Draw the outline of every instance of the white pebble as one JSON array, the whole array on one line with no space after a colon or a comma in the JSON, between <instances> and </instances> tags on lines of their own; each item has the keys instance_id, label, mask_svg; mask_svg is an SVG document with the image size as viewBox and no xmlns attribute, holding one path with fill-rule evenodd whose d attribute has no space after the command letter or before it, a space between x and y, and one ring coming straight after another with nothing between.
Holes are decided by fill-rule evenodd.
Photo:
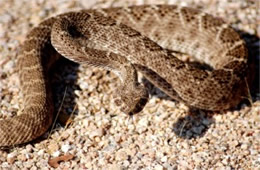
<instances>
[{"instance_id":1,"label":"white pebble","mask_svg":"<svg viewBox=\"0 0 260 170\"><path fill-rule=\"evenodd\" d=\"M65 153L67 153L71 148L71 146L66 144L67 145L62 145L61 150Z\"/></svg>"},{"instance_id":2,"label":"white pebble","mask_svg":"<svg viewBox=\"0 0 260 170\"><path fill-rule=\"evenodd\" d=\"M38 155L43 155L44 154L44 150L42 148L39 152L38 150Z\"/></svg>"},{"instance_id":3,"label":"white pebble","mask_svg":"<svg viewBox=\"0 0 260 170\"><path fill-rule=\"evenodd\" d=\"M13 153L9 153L7 156L7 158L12 158L17 156L17 153L15 152L11 152Z\"/></svg>"},{"instance_id":4,"label":"white pebble","mask_svg":"<svg viewBox=\"0 0 260 170\"><path fill-rule=\"evenodd\" d=\"M155 168L155 170L163 170L163 166L159 165L156 165Z\"/></svg>"},{"instance_id":5,"label":"white pebble","mask_svg":"<svg viewBox=\"0 0 260 170\"><path fill-rule=\"evenodd\" d=\"M100 129L97 129L91 132L89 136L91 137L89 138L98 137L102 137L104 133L104 130L102 128L98 128Z\"/></svg>"},{"instance_id":6,"label":"white pebble","mask_svg":"<svg viewBox=\"0 0 260 170\"><path fill-rule=\"evenodd\" d=\"M248 145L246 144L242 144L241 147L241 149L246 150L248 147Z\"/></svg>"},{"instance_id":7,"label":"white pebble","mask_svg":"<svg viewBox=\"0 0 260 170\"><path fill-rule=\"evenodd\" d=\"M168 159L167 156L165 156L161 158L162 163L163 162L167 162Z\"/></svg>"},{"instance_id":8,"label":"white pebble","mask_svg":"<svg viewBox=\"0 0 260 170\"><path fill-rule=\"evenodd\" d=\"M57 151L53 153L52 156L54 157L58 157L60 155L60 151Z\"/></svg>"}]
</instances>

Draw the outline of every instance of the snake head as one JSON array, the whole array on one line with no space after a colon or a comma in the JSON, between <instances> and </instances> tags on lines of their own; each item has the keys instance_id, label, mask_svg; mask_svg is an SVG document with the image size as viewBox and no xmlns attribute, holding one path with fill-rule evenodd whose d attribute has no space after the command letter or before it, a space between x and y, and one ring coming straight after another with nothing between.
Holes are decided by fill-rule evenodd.
<instances>
[{"instance_id":1,"label":"snake head","mask_svg":"<svg viewBox=\"0 0 260 170\"><path fill-rule=\"evenodd\" d=\"M124 86L119 89L119 91L116 91L115 95L114 96L114 101L117 106L119 106L121 111L127 114L131 115L135 114L139 112L143 109L147 102L149 97L149 93L148 92L144 86L140 84L138 84L135 88L131 88L128 86Z\"/></svg>"}]
</instances>

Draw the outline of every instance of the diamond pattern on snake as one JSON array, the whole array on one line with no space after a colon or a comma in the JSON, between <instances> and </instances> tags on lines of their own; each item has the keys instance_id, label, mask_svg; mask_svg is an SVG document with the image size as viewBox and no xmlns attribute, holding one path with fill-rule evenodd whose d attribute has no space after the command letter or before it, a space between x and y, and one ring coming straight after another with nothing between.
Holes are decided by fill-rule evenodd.
<instances>
[{"instance_id":1,"label":"diamond pattern on snake","mask_svg":"<svg viewBox=\"0 0 260 170\"><path fill-rule=\"evenodd\" d=\"M247 70L247 51L244 41L240 38L239 34L223 21L203 12L190 8L171 5L145 5L122 8L92 9L66 13L45 20L29 32L21 48L21 52L18 58L18 65L21 88L23 93L24 105L21 115L0 121L0 146L5 147L25 143L37 138L47 131L53 120L54 105L52 97L48 72L59 56L63 56L73 61L111 70L120 78L121 84L114 98L116 103L124 113L131 114L139 112L144 108L149 96L145 86L137 81L137 72L141 72L148 80L172 98L193 107L204 110L217 111L225 110L237 106L245 92L245 78ZM210 66L212 70L199 69L191 64L183 61L174 56L170 51L176 51L190 55ZM57 52L62 55L49 55Z\"/></svg>"}]
</instances>

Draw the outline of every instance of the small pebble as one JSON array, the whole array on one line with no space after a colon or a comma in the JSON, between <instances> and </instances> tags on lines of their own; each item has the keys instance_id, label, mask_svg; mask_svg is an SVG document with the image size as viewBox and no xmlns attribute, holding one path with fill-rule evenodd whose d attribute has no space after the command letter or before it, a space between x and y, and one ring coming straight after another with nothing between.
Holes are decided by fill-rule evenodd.
<instances>
[{"instance_id":1,"label":"small pebble","mask_svg":"<svg viewBox=\"0 0 260 170\"><path fill-rule=\"evenodd\" d=\"M13 164L16 159L17 154L16 156L16 154L18 153L11 153L7 155L7 161L9 164Z\"/></svg>"},{"instance_id":2,"label":"small pebble","mask_svg":"<svg viewBox=\"0 0 260 170\"><path fill-rule=\"evenodd\" d=\"M155 170L163 170L163 166L161 165L156 165L155 168Z\"/></svg>"},{"instance_id":3,"label":"small pebble","mask_svg":"<svg viewBox=\"0 0 260 170\"><path fill-rule=\"evenodd\" d=\"M61 154L60 151L57 151L52 154L53 157L57 157Z\"/></svg>"},{"instance_id":4,"label":"small pebble","mask_svg":"<svg viewBox=\"0 0 260 170\"><path fill-rule=\"evenodd\" d=\"M61 150L65 153L67 153L71 148L71 146L69 145L62 145Z\"/></svg>"}]
</instances>

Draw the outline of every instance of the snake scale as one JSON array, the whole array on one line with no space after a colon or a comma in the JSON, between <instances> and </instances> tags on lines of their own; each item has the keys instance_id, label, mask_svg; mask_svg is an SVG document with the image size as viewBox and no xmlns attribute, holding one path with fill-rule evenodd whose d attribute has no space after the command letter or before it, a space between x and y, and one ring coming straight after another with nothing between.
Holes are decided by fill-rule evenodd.
<instances>
[{"instance_id":1,"label":"snake scale","mask_svg":"<svg viewBox=\"0 0 260 170\"><path fill-rule=\"evenodd\" d=\"M113 71L121 79L121 84L114 97L116 105L120 106L122 112L132 114L142 110L148 99L148 93L144 86L137 81L137 71L141 72L148 80L172 98L193 107L205 110L220 111L235 107L241 100L244 92L248 55L244 41L240 38L239 34L223 21L210 15L191 8L171 5L145 5L141 6L124 7L101 9L91 9L65 13L45 20L29 32L23 45L18 60L20 83L24 101L24 107L20 115L0 121L0 147L6 147L29 142L45 133L52 123L54 108L48 72L57 59L62 55L75 62L99 67ZM172 54L172 50L191 55L210 66L213 69L200 69L189 63L180 60ZM59 52L60 55L52 55Z\"/></svg>"}]
</instances>

